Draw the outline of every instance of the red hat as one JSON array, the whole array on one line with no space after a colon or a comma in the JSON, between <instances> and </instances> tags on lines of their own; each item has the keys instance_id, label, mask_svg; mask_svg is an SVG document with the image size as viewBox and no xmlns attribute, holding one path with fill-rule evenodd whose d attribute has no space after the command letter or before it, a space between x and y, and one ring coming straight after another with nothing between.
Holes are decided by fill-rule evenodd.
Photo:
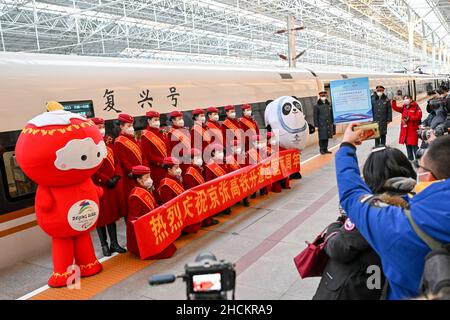
<instances>
[{"instance_id":1,"label":"red hat","mask_svg":"<svg viewBox=\"0 0 450 320\"><path fill-rule=\"evenodd\" d=\"M234 110L235 108L235 106L233 105L228 105L226 106L225 107L225 111Z\"/></svg>"},{"instance_id":2,"label":"red hat","mask_svg":"<svg viewBox=\"0 0 450 320\"><path fill-rule=\"evenodd\" d=\"M140 165L132 167L132 174L135 176L143 175L151 173L150 172L150 168L146 166Z\"/></svg>"},{"instance_id":3,"label":"red hat","mask_svg":"<svg viewBox=\"0 0 450 320\"><path fill-rule=\"evenodd\" d=\"M251 109L251 105L249 104L246 104L242 105L242 110Z\"/></svg>"},{"instance_id":4,"label":"red hat","mask_svg":"<svg viewBox=\"0 0 450 320\"><path fill-rule=\"evenodd\" d=\"M179 165L180 163L180 162L177 158L173 157L165 157L163 161L163 164L166 165L171 166L175 165Z\"/></svg>"},{"instance_id":5,"label":"red hat","mask_svg":"<svg viewBox=\"0 0 450 320\"><path fill-rule=\"evenodd\" d=\"M95 118L91 118L91 119L94 123L94 124L98 125L106 123L105 122L103 118L93 117Z\"/></svg>"},{"instance_id":6,"label":"red hat","mask_svg":"<svg viewBox=\"0 0 450 320\"><path fill-rule=\"evenodd\" d=\"M118 120L121 122L128 123L132 123L134 122L134 118L131 115L122 113L120 115L119 113Z\"/></svg>"},{"instance_id":7,"label":"red hat","mask_svg":"<svg viewBox=\"0 0 450 320\"><path fill-rule=\"evenodd\" d=\"M169 113L170 118L175 118L181 116L183 116L183 113L177 110L173 111Z\"/></svg>"},{"instance_id":8,"label":"red hat","mask_svg":"<svg viewBox=\"0 0 450 320\"><path fill-rule=\"evenodd\" d=\"M193 116L203 114L205 113L204 110L200 109L196 109L192 111L192 114Z\"/></svg>"},{"instance_id":9,"label":"red hat","mask_svg":"<svg viewBox=\"0 0 450 320\"><path fill-rule=\"evenodd\" d=\"M202 154L202 153L199 149L195 148L191 148L190 153L191 157L198 156Z\"/></svg>"},{"instance_id":10,"label":"red hat","mask_svg":"<svg viewBox=\"0 0 450 320\"><path fill-rule=\"evenodd\" d=\"M158 118L160 117L160 113L156 111L151 110L147 112L146 113L146 117L150 118L154 118L154 117Z\"/></svg>"},{"instance_id":11,"label":"red hat","mask_svg":"<svg viewBox=\"0 0 450 320\"><path fill-rule=\"evenodd\" d=\"M208 113L217 113L219 112L218 108L214 107L208 107L207 110Z\"/></svg>"}]
</instances>

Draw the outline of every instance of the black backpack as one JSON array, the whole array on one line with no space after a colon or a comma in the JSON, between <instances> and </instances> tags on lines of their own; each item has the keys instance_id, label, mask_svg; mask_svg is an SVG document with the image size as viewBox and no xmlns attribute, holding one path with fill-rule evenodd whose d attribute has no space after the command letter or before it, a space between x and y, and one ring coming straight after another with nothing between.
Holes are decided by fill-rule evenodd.
<instances>
[{"instance_id":1,"label":"black backpack","mask_svg":"<svg viewBox=\"0 0 450 320\"><path fill-rule=\"evenodd\" d=\"M428 253L424 260L424 270L422 276L420 291L423 296L428 299L435 299L450 300L450 244L445 245L437 241L424 232L415 222L413 219L410 211L405 208L404 212L418 237L424 241L431 249L432 251Z\"/></svg>"}]
</instances>

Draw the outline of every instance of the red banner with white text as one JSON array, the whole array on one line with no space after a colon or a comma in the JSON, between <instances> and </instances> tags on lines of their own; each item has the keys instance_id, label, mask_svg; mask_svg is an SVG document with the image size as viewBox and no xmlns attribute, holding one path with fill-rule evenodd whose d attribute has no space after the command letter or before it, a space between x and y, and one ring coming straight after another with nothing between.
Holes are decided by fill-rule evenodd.
<instances>
[{"instance_id":1,"label":"red banner with white text","mask_svg":"<svg viewBox=\"0 0 450 320\"><path fill-rule=\"evenodd\" d=\"M183 228L190 225L195 224L226 209L262 188L275 182L287 177L292 174L300 171L300 153L296 148L278 152L260 162L237 170L188 190L179 195L170 201L141 217L133 223L141 259L145 259L160 253L180 236Z\"/></svg>"}]
</instances>

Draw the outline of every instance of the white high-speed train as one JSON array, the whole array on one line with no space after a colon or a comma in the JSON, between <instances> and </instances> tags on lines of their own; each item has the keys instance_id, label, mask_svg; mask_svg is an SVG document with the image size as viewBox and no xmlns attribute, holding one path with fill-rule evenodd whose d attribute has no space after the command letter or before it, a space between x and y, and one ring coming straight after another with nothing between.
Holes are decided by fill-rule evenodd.
<instances>
[{"instance_id":1,"label":"white high-speed train","mask_svg":"<svg viewBox=\"0 0 450 320\"><path fill-rule=\"evenodd\" d=\"M266 101L275 99L280 96L294 96L301 101L308 122L312 124L312 111L319 90L328 89L330 80L348 78L369 77L371 88L381 83L391 95L399 89L418 98L426 91L437 87L444 79L433 76L377 73L316 72L308 70L224 67L218 66L166 65L141 60L34 54L0 53L0 251L0 268L50 248L50 240L36 224L33 206L35 186L22 172L15 161L14 152L15 144L20 131L31 118L44 111L45 102L52 100L59 101L70 111L84 114L89 117L98 116L107 119L107 131L113 128L112 122L120 111L138 117L137 130L145 125L143 114L152 108L164 114L176 109L183 111L212 106L239 105L251 102L259 125L264 127L263 118Z\"/></svg>"}]
</instances>

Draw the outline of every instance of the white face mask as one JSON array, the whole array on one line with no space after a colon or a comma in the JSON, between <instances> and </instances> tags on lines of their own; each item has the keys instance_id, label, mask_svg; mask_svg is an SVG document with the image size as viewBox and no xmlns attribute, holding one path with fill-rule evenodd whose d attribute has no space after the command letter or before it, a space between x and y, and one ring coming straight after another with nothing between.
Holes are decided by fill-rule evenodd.
<instances>
[{"instance_id":1,"label":"white face mask","mask_svg":"<svg viewBox=\"0 0 450 320\"><path fill-rule=\"evenodd\" d=\"M160 122L159 120L157 121L151 121L150 124L151 127L159 129L160 127Z\"/></svg>"},{"instance_id":2,"label":"white face mask","mask_svg":"<svg viewBox=\"0 0 450 320\"><path fill-rule=\"evenodd\" d=\"M125 128L124 132L129 135L134 135L135 132L133 127L132 126L130 127Z\"/></svg>"},{"instance_id":3,"label":"white face mask","mask_svg":"<svg viewBox=\"0 0 450 320\"><path fill-rule=\"evenodd\" d=\"M261 149L265 146L263 144L259 143L258 143L254 146L258 149Z\"/></svg>"},{"instance_id":4,"label":"white face mask","mask_svg":"<svg viewBox=\"0 0 450 320\"><path fill-rule=\"evenodd\" d=\"M244 113L245 116L250 117L252 114L252 110L245 110Z\"/></svg>"},{"instance_id":5,"label":"white face mask","mask_svg":"<svg viewBox=\"0 0 450 320\"><path fill-rule=\"evenodd\" d=\"M232 119L235 119L236 117L236 113L234 112L230 112L229 114L228 112L228 117Z\"/></svg>"},{"instance_id":6,"label":"white face mask","mask_svg":"<svg viewBox=\"0 0 450 320\"><path fill-rule=\"evenodd\" d=\"M99 129L99 130L103 137L104 137L106 132L105 133L105 128L103 128Z\"/></svg>"},{"instance_id":7,"label":"white face mask","mask_svg":"<svg viewBox=\"0 0 450 320\"><path fill-rule=\"evenodd\" d=\"M327 97L320 97L320 99L323 103L324 102L327 100Z\"/></svg>"},{"instance_id":8,"label":"white face mask","mask_svg":"<svg viewBox=\"0 0 450 320\"><path fill-rule=\"evenodd\" d=\"M384 93L385 92L378 92L377 90L377 94L380 98Z\"/></svg>"},{"instance_id":9,"label":"white face mask","mask_svg":"<svg viewBox=\"0 0 450 320\"><path fill-rule=\"evenodd\" d=\"M418 184L422 182L420 179L421 176L428 174L428 172L423 172L421 173L417 173L416 184Z\"/></svg>"},{"instance_id":10,"label":"white face mask","mask_svg":"<svg viewBox=\"0 0 450 320\"><path fill-rule=\"evenodd\" d=\"M180 127L183 127L184 125L184 120L182 119L177 121L176 120L176 125Z\"/></svg>"},{"instance_id":11,"label":"white face mask","mask_svg":"<svg viewBox=\"0 0 450 320\"><path fill-rule=\"evenodd\" d=\"M242 150L241 148L236 148L235 150L234 148L234 153L237 154L241 154Z\"/></svg>"},{"instance_id":12,"label":"white face mask","mask_svg":"<svg viewBox=\"0 0 450 320\"><path fill-rule=\"evenodd\" d=\"M214 156L215 159L218 160L222 160L223 158L223 153L221 152L216 152Z\"/></svg>"},{"instance_id":13,"label":"white face mask","mask_svg":"<svg viewBox=\"0 0 450 320\"><path fill-rule=\"evenodd\" d=\"M201 117L198 117L197 121L200 123L204 123L206 120L204 116L199 116Z\"/></svg>"},{"instance_id":14,"label":"white face mask","mask_svg":"<svg viewBox=\"0 0 450 320\"><path fill-rule=\"evenodd\" d=\"M404 99L404 101L403 101L405 105L409 105L410 103L410 99Z\"/></svg>"},{"instance_id":15,"label":"white face mask","mask_svg":"<svg viewBox=\"0 0 450 320\"><path fill-rule=\"evenodd\" d=\"M175 173L175 176L181 176L182 172L182 169L181 168L177 168L174 173Z\"/></svg>"},{"instance_id":16,"label":"white face mask","mask_svg":"<svg viewBox=\"0 0 450 320\"><path fill-rule=\"evenodd\" d=\"M219 119L219 115L217 114L213 114L215 115L211 115L211 120L216 121L220 120Z\"/></svg>"},{"instance_id":17,"label":"white face mask","mask_svg":"<svg viewBox=\"0 0 450 320\"><path fill-rule=\"evenodd\" d=\"M277 140L273 139L271 139L270 142L271 145L276 145L277 144Z\"/></svg>"},{"instance_id":18,"label":"white face mask","mask_svg":"<svg viewBox=\"0 0 450 320\"><path fill-rule=\"evenodd\" d=\"M198 166L201 166L203 164L203 160L200 158L194 158L193 163Z\"/></svg>"},{"instance_id":19,"label":"white face mask","mask_svg":"<svg viewBox=\"0 0 450 320\"><path fill-rule=\"evenodd\" d=\"M144 182L144 186L148 189L150 189L153 185L153 180L150 178L145 181Z\"/></svg>"}]
</instances>

